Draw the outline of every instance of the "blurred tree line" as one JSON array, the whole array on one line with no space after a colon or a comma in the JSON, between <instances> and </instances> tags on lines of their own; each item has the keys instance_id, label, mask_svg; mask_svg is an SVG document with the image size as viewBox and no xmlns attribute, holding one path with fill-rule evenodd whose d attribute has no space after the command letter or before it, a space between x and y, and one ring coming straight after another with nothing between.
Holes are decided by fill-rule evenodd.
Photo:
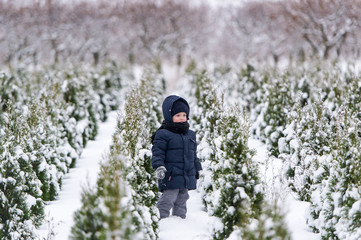
<instances>
[{"instance_id":1,"label":"blurred tree line","mask_svg":"<svg viewBox=\"0 0 361 240\"><path fill-rule=\"evenodd\" d=\"M280 0L250 1L237 5L227 5L216 8L205 3L196 3L186 0L119 0L71 1L67 3L51 0L29 0L26 4L15 1L0 0L0 65L11 65L21 62L54 64L60 62L87 62L97 64L102 61L117 60L140 64L159 59L167 60L182 66L186 60L226 62L230 61L265 61L275 64L283 60L305 61L312 58L353 61L360 57L361 41L360 22L361 2L357 0Z\"/></svg>"}]
</instances>

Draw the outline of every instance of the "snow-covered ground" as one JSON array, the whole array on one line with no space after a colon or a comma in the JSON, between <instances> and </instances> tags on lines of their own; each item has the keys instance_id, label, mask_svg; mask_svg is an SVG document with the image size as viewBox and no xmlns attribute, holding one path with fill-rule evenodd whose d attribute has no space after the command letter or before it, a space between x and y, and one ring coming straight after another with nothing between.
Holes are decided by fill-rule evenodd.
<instances>
[{"instance_id":1,"label":"snow-covered ground","mask_svg":"<svg viewBox=\"0 0 361 240\"><path fill-rule=\"evenodd\" d=\"M107 122L100 124L99 129L99 133L94 141L89 141L80 158L75 168L71 169L64 180L62 191L56 201L49 202L45 209L46 214L49 222L41 227L38 231L41 239L50 239L63 240L68 239L73 222L73 213L81 207L81 189L88 181L91 185L95 184L99 167L99 162L108 150L112 140L112 134L114 133L116 125L117 113L112 111ZM187 218L183 219L176 217L171 217L160 221L160 225L159 240L210 240L213 226L217 223L216 218L208 216L207 212L204 212L199 191L190 191L190 198L188 202L188 211ZM307 207L307 203L294 200L290 193L280 193L281 197L284 201L286 216L286 220L294 240L320 240L319 235L313 233L308 230L305 221L304 214ZM257 153L255 160L261 162L265 162L267 158L267 151L264 145L257 140L251 139L249 143L251 148L256 149ZM280 165L276 163L267 163L260 172L270 181L276 175ZM49 233L54 233L56 237L48 238ZM274 189L278 189L276 185Z\"/></svg>"}]
</instances>

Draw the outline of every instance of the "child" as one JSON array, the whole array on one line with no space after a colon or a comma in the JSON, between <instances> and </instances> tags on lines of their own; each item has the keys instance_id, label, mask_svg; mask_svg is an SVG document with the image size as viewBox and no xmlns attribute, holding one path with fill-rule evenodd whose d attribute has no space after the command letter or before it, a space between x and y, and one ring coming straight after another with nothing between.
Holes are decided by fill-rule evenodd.
<instances>
[{"instance_id":1,"label":"child","mask_svg":"<svg viewBox=\"0 0 361 240\"><path fill-rule=\"evenodd\" d=\"M153 146L152 149L152 157L151 162L153 169L156 169L156 175L158 179L158 189L162 194L157 204L160 214L161 219L168 217L172 208L172 215L180 217L184 219L187 211L186 202L189 199L188 190L196 189L196 182L199 177L199 172L202 168L196 153L197 146L195 133L189 129L189 124L187 121L189 118L189 106L187 101L183 98L173 95L169 95L163 102L162 108L164 119L160 128L153 134L152 139Z\"/></svg>"}]
</instances>

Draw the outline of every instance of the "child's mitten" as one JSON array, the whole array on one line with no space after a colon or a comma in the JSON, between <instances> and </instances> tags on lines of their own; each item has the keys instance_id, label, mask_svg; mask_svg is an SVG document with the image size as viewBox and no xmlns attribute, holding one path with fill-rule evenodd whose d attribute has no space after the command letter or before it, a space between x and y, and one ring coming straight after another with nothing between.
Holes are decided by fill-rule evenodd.
<instances>
[{"instance_id":1,"label":"child's mitten","mask_svg":"<svg viewBox=\"0 0 361 240\"><path fill-rule=\"evenodd\" d=\"M164 179L166 171L167 171L165 167L163 166L161 166L157 168L155 172L156 177L161 180Z\"/></svg>"}]
</instances>

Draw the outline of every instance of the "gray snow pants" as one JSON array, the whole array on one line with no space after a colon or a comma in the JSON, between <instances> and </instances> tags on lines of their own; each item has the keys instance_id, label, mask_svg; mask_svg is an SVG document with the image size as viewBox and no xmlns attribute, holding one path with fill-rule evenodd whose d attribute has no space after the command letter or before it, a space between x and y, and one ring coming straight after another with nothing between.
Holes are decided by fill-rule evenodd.
<instances>
[{"instance_id":1,"label":"gray snow pants","mask_svg":"<svg viewBox=\"0 0 361 240\"><path fill-rule=\"evenodd\" d=\"M170 210L173 209L172 211L172 215L177 216L182 218L186 218L187 208L186 203L189 198L188 190L186 189L170 189L164 191L158 201L157 205L156 205L159 210L161 219L168 217L170 214Z\"/></svg>"}]
</instances>

